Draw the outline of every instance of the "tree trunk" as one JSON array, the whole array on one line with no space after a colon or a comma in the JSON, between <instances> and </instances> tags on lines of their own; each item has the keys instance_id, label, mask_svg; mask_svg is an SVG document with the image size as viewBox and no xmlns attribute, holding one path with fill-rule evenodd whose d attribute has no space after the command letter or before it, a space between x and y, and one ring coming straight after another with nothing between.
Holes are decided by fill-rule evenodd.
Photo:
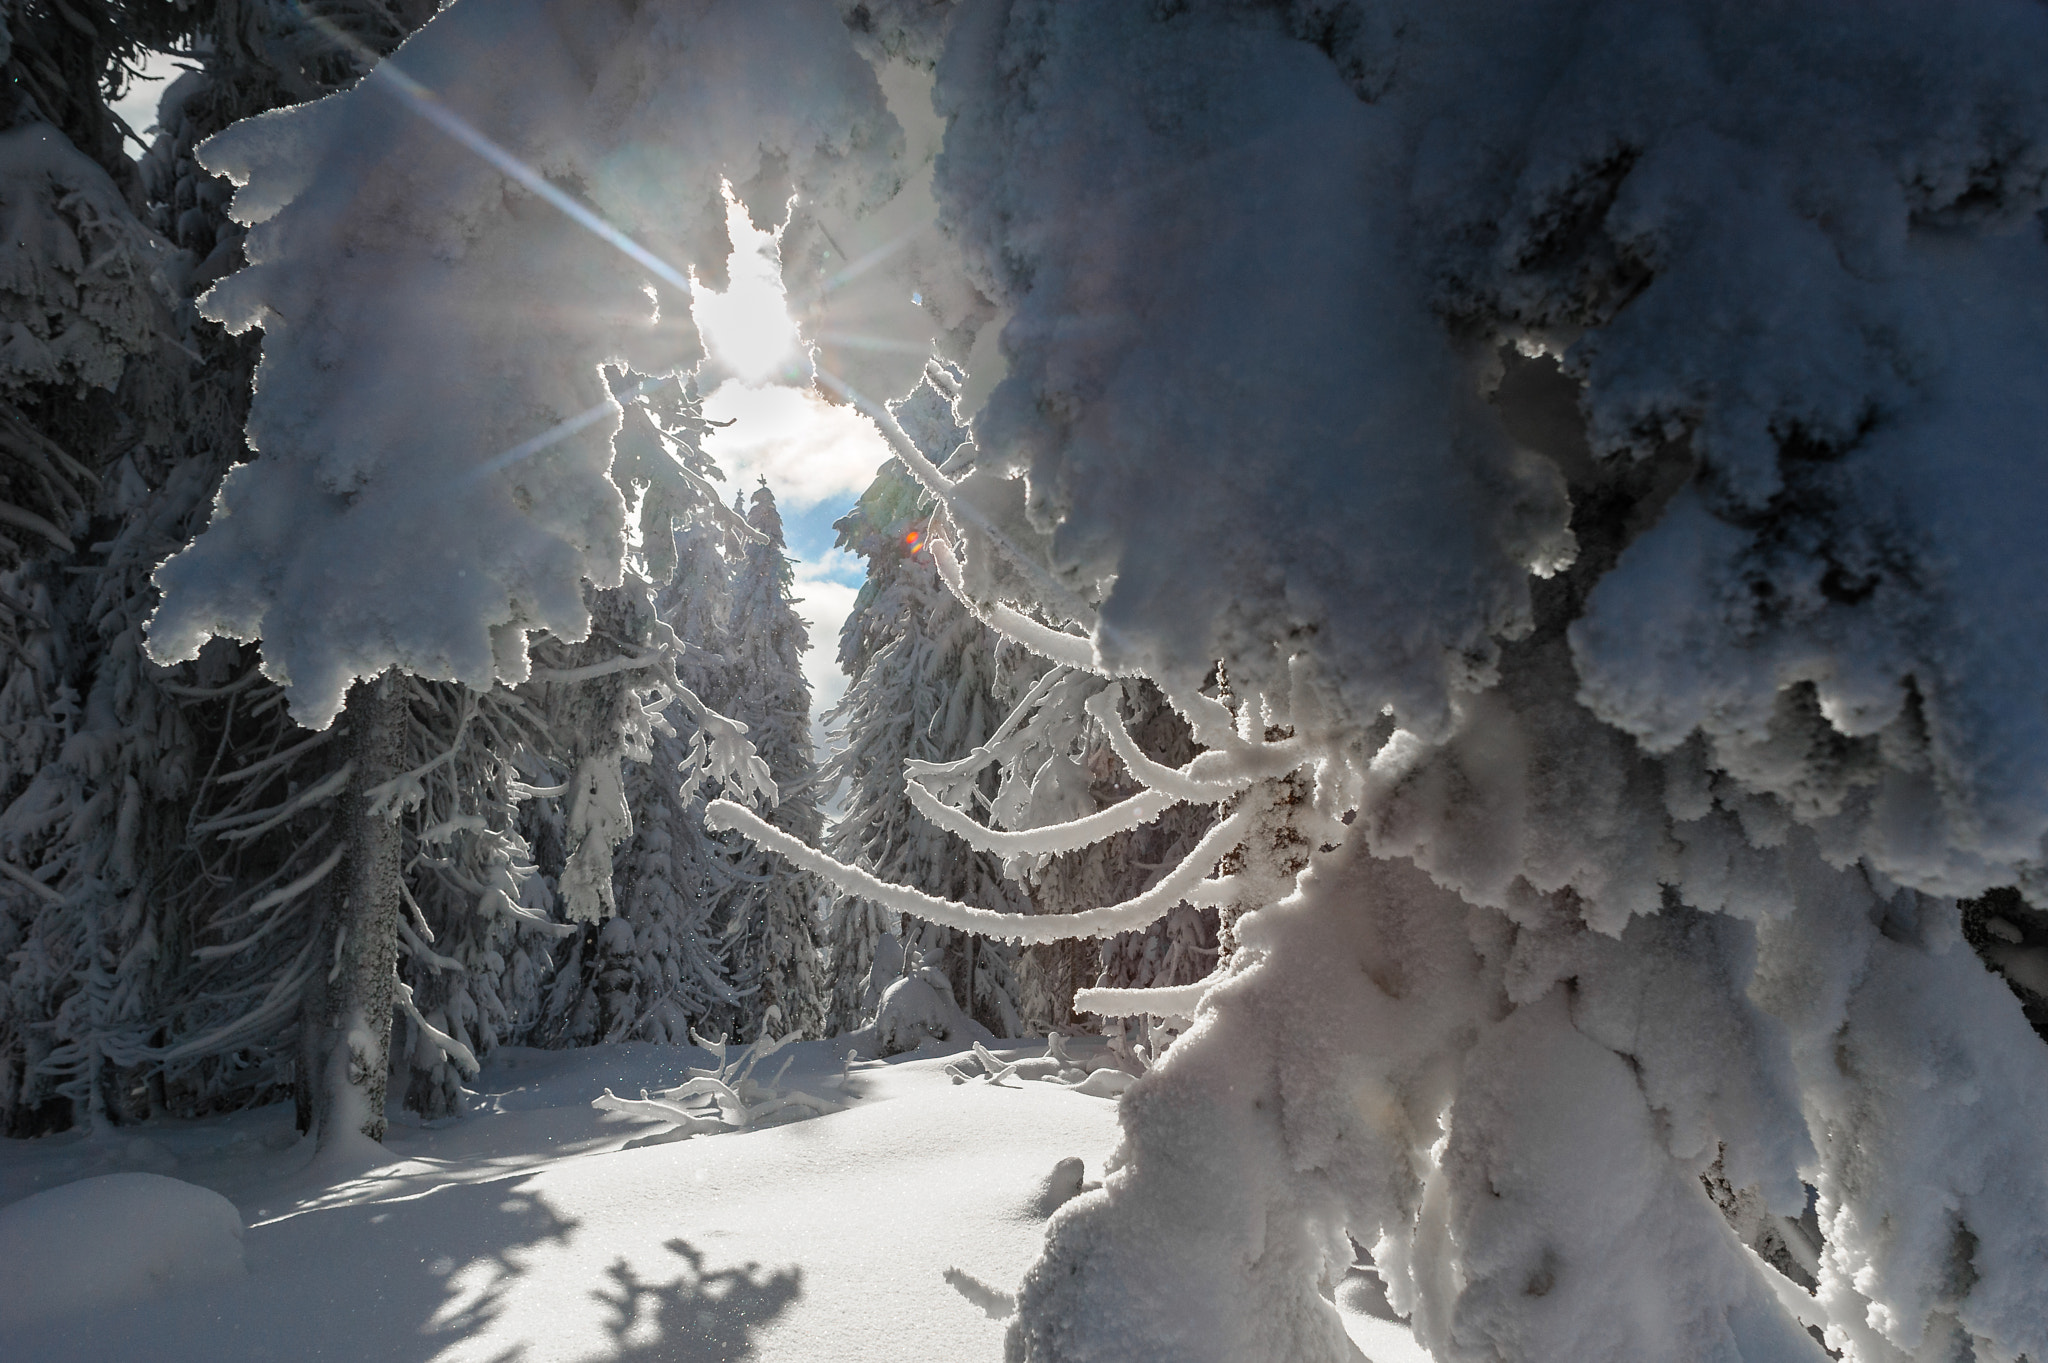
<instances>
[{"instance_id":1,"label":"tree trunk","mask_svg":"<svg viewBox=\"0 0 2048 1363\"><path fill-rule=\"evenodd\" d=\"M1020 993L1033 991L1043 1003L1044 1016L1028 1020L1035 1024L1067 1035L1095 1030L1092 1026L1078 1022L1071 1006L1077 989L1093 985L1100 970L1100 947L1095 940L1072 940L1029 945L1019 954ZM1023 974L1034 976L1027 986Z\"/></svg>"},{"instance_id":2,"label":"tree trunk","mask_svg":"<svg viewBox=\"0 0 2048 1363\"><path fill-rule=\"evenodd\" d=\"M347 849L323 989L316 989L317 1009L307 1019L316 1030L302 1050L309 1071L300 1080L312 1099L312 1121L323 1149L346 1129L381 1142L386 1126L384 1112L389 1072L389 1049L395 999L401 834L395 815L368 813L371 789L401 774L407 713L403 681L395 671L353 686L344 711L353 768L341 808Z\"/></svg>"}]
</instances>

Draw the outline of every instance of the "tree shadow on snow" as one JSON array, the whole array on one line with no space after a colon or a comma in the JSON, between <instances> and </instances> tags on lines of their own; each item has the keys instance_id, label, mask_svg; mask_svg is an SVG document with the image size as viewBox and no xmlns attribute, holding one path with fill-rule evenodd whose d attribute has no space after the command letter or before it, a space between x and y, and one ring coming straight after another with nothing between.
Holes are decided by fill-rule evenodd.
<instances>
[{"instance_id":1,"label":"tree shadow on snow","mask_svg":"<svg viewBox=\"0 0 2048 1363\"><path fill-rule=\"evenodd\" d=\"M627 1363L730 1363L753 1356L753 1333L801 1295L801 1268L793 1267L763 1272L757 1264L705 1271L703 1254L678 1237L664 1246L685 1262L684 1272L664 1284L643 1279L624 1258L605 1270L612 1286L590 1294L608 1307L612 1318L606 1325L618 1342L618 1351L606 1356Z\"/></svg>"},{"instance_id":2,"label":"tree shadow on snow","mask_svg":"<svg viewBox=\"0 0 2048 1363\"><path fill-rule=\"evenodd\" d=\"M186 1289L154 1300L103 1304L87 1312L38 1323L10 1338L1 1353L12 1363L89 1358L157 1358L232 1363L236 1360L378 1360L382 1363L426 1363L458 1341L489 1331L514 1295L537 1287L530 1276L550 1246L567 1246L579 1223L561 1215L539 1194L514 1186L529 1175L492 1182L444 1186L397 1200L321 1207L254 1225L243 1236L247 1278L210 1287ZM493 1354L488 1363L510 1363L525 1351L516 1343Z\"/></svg>"},{"instance_id":3,"label":"tree shadow on snow","mask_svg":"<svg viewBox=\"0 0 2048 1363\"><path fill-rule=\"evenodd\" d=\"M532 1357L554 1300L589 1327L596 1359L628 1363L733 1363L754 1355L754 1335L801 1294L801 1272L795 1266L764 1272L755 1264L707 1270L702 1254L680 1239L665 1244L682 1271L664 1278L671 1261L642 1250L637 1266L622 1255L602 1274L605 1285L585 1294L597 1265L576 1278L578 1222L557 1210L521 1173L495 1181L441 1185L383 1201L313 1207L249 1227L243 1238L248 1277L142 1301L102 1302L87 1310L9 1330L0 1350L5 1363L75 1363L78 1359L263 1360L427 1363L466 1341L477 1363L519 1363Z\"/></svg>"}]
</instances>

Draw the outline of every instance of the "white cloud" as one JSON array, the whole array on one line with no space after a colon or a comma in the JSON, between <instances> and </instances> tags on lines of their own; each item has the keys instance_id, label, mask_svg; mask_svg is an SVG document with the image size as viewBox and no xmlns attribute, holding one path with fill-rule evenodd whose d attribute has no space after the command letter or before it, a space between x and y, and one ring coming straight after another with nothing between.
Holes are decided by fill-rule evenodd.
<instances>
[{"instance_id":1,"label":"white cloud","mask_svg":"<svg viewBox=\"0 0 2048 1363\"><path fill-rule=\"evenodd\" d=\"M859 590L858 561L836 549L823 564L796 564L794 594L799 600L798 613L810 623L811 649L804 655L804 672L812 688L814 711L821 714L836 704L848 684L836 661L840 628L851 611ZM852 582L844 580L851 566Z\"/></svg>"},{"instance_id":2,"label":"white cloud","mask_svg":"<svg viewBox=\"0 0 2048 1363\"><path fill-rule=\"evenodd\" d=\"M810 647L803 656L803 669L812 691L812 738L817 760L823 763L838 744L825 728L822 717L843 697L848 681L837 665L839 630L852 609L859 591L860 561L841 550L831 550L820 564L796 563L794 593L799 600L798 613L810 623ZM841 813L836 792L823 792L826 817L835 818Z\"/></svg>"},{"instance_id":3,"label":"white cloud","mask_svg":"<svg viewBox=\"0 0 2048 1363\"><path fill-rule=\"evenodd\" d=\"M852 408L832 406L808 390L779 386L754 387L728 380L704 399L704 415L713 420L736 420L732 427L711 433L704 446L736 486L745 486L765 475L779 502L799 509L830 500L851 500L866 488L891 453L876 427Z\"/></svg>"}]
</instances>

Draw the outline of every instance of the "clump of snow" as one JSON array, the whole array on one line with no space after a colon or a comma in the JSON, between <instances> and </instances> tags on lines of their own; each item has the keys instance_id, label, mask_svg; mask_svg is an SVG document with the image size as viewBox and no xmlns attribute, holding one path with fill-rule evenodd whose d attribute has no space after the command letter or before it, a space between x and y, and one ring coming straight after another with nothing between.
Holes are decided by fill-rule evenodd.
<instances>
[{"instance_id":1,"label":"clump of snow","mask_svg":"<svg viewBox=\"0 0 2048 1363\"><path fill-rule=\"evenodd\" d=\"M124 1305L240 1279L246 1275L242 1242L244 1221L232 1202L214 1191L159 1174L127 1171L88 1178L30 1196L0 1210L0 1325L8 1328L97 1308Z\"/></svg>"},{"instance_id":2,"label":"clump of snow","mask_svg":"<svg viewBox=\"0 0 2048 1363\"><path fill-rule=\"evenodd\" d=\"M207 294L202 307L234 332L260 326L265 340L247 434L259 457L228 475L206 532L158 572L165 598L149 637L159 659L188 659L214 634L261 641L267 673L289 689L294 716L324 727L351 681L392 667L481 687L528 676L527 637L540 629L573 641L590 631L585 585L617 585L626 546L626 499L608 476L621 415L600 369L607 364L658 377L689 370L704 353L691 318L692 274L718 287L730 252L721 187L728 182L757 225L779 222L794 191L821 202L862 204L893 188L900 134L872 74L829 9L795 0L732 0L683 7L520 1L449 6L350 91L243 122L207 141L200 157L239 186L231 212L250 227L247 266Z\"/></svg>"},{"instance_id":3,"label":"clump of snow","mask_svg":"<svg viewBox=\"0 0 2048 1363\"><path fill-rule=\"evenodd\" d=\"M698 1042L717 1057L710 1068L690 1068L684 1084L651 1093L643 1088L639 1100L617 1098L609 1089L591 1103L594 1108L672 1122L676 1138L742 1129L772 1119L799 1119L839 1110L846 1101L777 1087L795 1056L786 1057L769 1078L756 1073L765 1061L797 1039L794 1032L778 1040L763 1039L728 1057L725 1041ZM846 1075L842 1072L839 1088L844 1091Z\"/></svg>"},{"instance_id":4,"label":"clump of snow","mask_svg":"<svg viewBox=\"0 0 2048 1363\"><path fill-rule=\"evenodd\" d=\"M1085 1179L1085 1162L1079 1157L1070 1156L1060 1160L1047 1175L1033 1204L1033 1210L1038 1216L1049 1217L1062 1206L1090 1186Z\"/></svg>"},{"instance_id":5,"label":"clump of snow","mask_svg":"<svg viewBox=\"0 0 2048 1363\"><path fill-rule=\"evenodd\" d=\"M910 1051L931 1041L994 1043L996 1038L961 1009L943 972L932 966L920 966L891 983L883 993L871 1030L880 1055L887 1056Z\"/></svg>"}]
</instances>

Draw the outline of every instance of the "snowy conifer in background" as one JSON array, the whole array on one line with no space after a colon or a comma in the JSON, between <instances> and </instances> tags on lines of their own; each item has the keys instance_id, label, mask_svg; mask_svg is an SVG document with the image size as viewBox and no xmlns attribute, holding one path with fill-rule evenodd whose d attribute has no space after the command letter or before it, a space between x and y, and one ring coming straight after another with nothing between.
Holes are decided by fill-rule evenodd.
<instances>
[{"instance_id":1,"label":"snowy conifer in background","mask_svg":"<svg viewBox=\"0 0 2048 1363\"><path fill-rule=\"evenodd\" d=\"M737 1002L712 921L720 905L737 891L733 852L703 827L701 796L681 788L676 774L688 764L697 727L684 706L672 702L653 729L650 758L626 767L625 799L634 821L631 838L617 849L613 864L614 917L587 927L550 991L549 1014L537 1039L573 1045L633 1039L688 1044L692 1028L711 1036L723 1031ZM665 495L652 479L641 497L644 552L650 574L668 577L654 597L654 612L675 636L677 673L695 694L714 707L727 704L734 688L727 632L732 610L731 555L739 553L752 529L711 493L709 481L722 476L699 442L710 429L692 395L674 392L637 409L649 424L628 429L640 439L662 439L700 490L695 496ZM635 466L662 467L652 452L627 447Z\"/></svg>"},{"instance_id":2,"label":"snowy conifer in background","mask_svg":"<svg viewBox=\"0 0 2048 1363\"><path fill-rule=\"evenodd\" d=\"M135 696L134 639L123 635L121 564L99 581L103 549L117 562L132 557L138 536L108 547L123 514L137 511L157 462L142 443L166 443L181 370L164 249L135 211L141 196L110 105L150 37L130 7L88 0L76 7L9 6L0 23L0 223L7 245L0 276L0 1130L22 1135L65 1124L74 1112L105 1120L131 1097L112 1054L134 1044L157 953L137 885L148 869L159 801L190 775L189 755L155 695Z\"/></svg>"},{"instance_id":3,"label":"snowy conifer in background","mask_svg":"<svg viewBox=\"0 0 2048 1363\"><path fill-rule=\"evenodd\" d=\"M233 208L251 226L251 264L209 293L207 308L239 331L262 325L264 359L248 427L259 457L226 479L207 533L157 573L166 595L150 627L151 648L167 662L192 656L209 635L259 640L265 668L301 717L325 725L351 695L344 898L354 928L334 933L344 958L325 1015L348 1055L330 1062L326 1090L345 1124L380 1131L384 1028L395 996L390 964L405 894L393 791L413 795L398 735L405 727L390 668L485 691L535 677L537 637L572 647L595 629L590 593L613 589L625 573L625 496L613 480L614 434L626 419L603 366L623 359L633 372L670 377L700 355L685 298L690 265L717 276L723 239L661 214L659 241L682 265L653 274L669 305L642 292L646 250L626 251L555 202L536 215L504 210L506 174L531 191L547 187L515 158L479 159L471 116L495 123L525 86L498 75L463 89L450 85L472 53L467 12L435 23L357 88L215 137L202 155L241 182ZM559 886L567 914L601 916L611 900L610 842L626 833L617 734L558 711L549 725L571 762ZM752 780L745 754L693 704L705 774ZM346 338L418 308L413 339L433 348L431 363ZM521 287L505 288L492 272L563 288L556 326L534 329ZM474 248L453 259L441 243L448 210L472 213ZM636 706L616 687L586 717L631 718ZM479 380L451 390L437 378L451 368L511 385L500 393ZM624 152L615 135L593 125L592 159ZM560 62L552 45L523 45L519 61ZM519 317L487 323L492 300L520 307ZM725 164L700 165L708 199ZM338 232L356 243L345 256L325 251ZM614 668L611 661L577 662L555 673ZM434 167L432 194L415 194L416 177ZM449 287L463 300L444 309L432 300ZM419 78L439 88L434 102L419 99ZM598 190L614 209L625 183ZM295 252L322 268L290 269ZM671 673L666 694L690 700ZM844 69L873 84L855 58ZM643 653L624 670L654 665ZM831 136L817 153L832 164Z\"/></svg>"},{"instance_id":4,"label":"snowy conifer in background","mask_svg":"<svg viewBox=\"0 0 2048 1363\"><path fill-rule=\"evenodd\" d=\"M238 263L244 228L223 216L228 189L195 165L193 146L237 118L352 81L426 12L253 6L223 17L205 8L186 17L206 36L203 67L173 82L139 180L166 249L88 174L76 184L29 167L7 186L17 230L56 252L15 282L61 296L24 295L18 362L43 354L59 384L120 382L121 417L78 428L130 442L112 483L103 478L93 554L80 567L30 567L7 584L7 627L22 636L4 675L10 772L0 791L9 867L1 938L17 947L0 1000L0 1103L9 1129L30 1129L88 1112L114 1119L259 1101L296 1086L309 1122L328 972L313 969L337 942L338 800L369 803L375 782L349 780L350 745L293 726L253 654L216 641L196 662L165 670L143 657L141 626L158 604L149 573L200 529L218 479L240 456L255 338L228 336L192 312L188 300ZM551 910L610 884L609 845L626 824L592 801L523 795L520 773L552 787L621 755L621 727L646 726L614 677L535 687L548 701L414 681L390 698L395 777L424 764L410 813L395 803L385 929L402 955L397 981L372 951L365 974L404 1014L395 1066L398 1093L428 1114L450 1105L466 1057L527 1034L553 967ZM40 430L14 431L31 497L10 519L52 554L64 552L57 521L81 516L80 465L50 439L84 407L35 399ZM649 450L622 448L615 472L662 525L709 490L657 440ZM124 368L114 340L140 317L148 343L175 324L179 342ZM579 842L543 876L521 830L553 826ZM47 39L79 40L61 24L27 33L20 54L52 70ZM54 230L75 221L80 244L67 247ZM704 734L693 722L673 770ZM137 181L114 136L114 169ZM155 289L187 300L168 314Z\"/></svg>"},{"instance_id":5,"label":"snowy conifer in background","mask_svg":"<svg viewBox=\"0 0 2048 1363\"><path fill-rule=\"evenodd\" d=\"M905 762L959 759L989 736L997 721L992 689L996 683L995 637L942 586L923 542L933 514L930 502L897 460L883 466L852 512L835 524L841 546L865 558L868 576L840 634L839 661L851 684L831 716L845 743L832 759L825 780L849 782L846 812L831 828L825 844L838 858L943 897L1025 911L1023 897L1003 880L1001 863L930 824L907 800L902 782ZM897 924L895 915L857 897L841 897L833 906L828 938L833 1030L852 1031L872 1020L881 993L894 978L921 963L942 972L964 1012L1000 1037L1023 1034L1012 951L1000 943L930 923ZM913 395L892 408L927 457L943 462L967 436L953 414L959 371L935 361Z\"/></svg>"},{"instance_id":6,"label":"snowy conifer in background","mask_svg":"<svg viewBox=\"0 0 2048 1363\"><path fill-rule=\"evenodd\" d=\"M796 613L781 518L765 480L748 499L746 519L756 536L742 547L733 575L725 657L733 689L725 712L747 727L747 735L774 780L777 798L771 817L778 828L815 845L824 825L817 803L817 770L810 729L810 689L800 663L808 640L805 622ZM736 841L730 887L717 911L727 976L736 997L725 1034L733 1041L824 1035L824 966L818 946L820 887L808 876L793 874L778 858Z\"/></svg>"}]
</instances>

